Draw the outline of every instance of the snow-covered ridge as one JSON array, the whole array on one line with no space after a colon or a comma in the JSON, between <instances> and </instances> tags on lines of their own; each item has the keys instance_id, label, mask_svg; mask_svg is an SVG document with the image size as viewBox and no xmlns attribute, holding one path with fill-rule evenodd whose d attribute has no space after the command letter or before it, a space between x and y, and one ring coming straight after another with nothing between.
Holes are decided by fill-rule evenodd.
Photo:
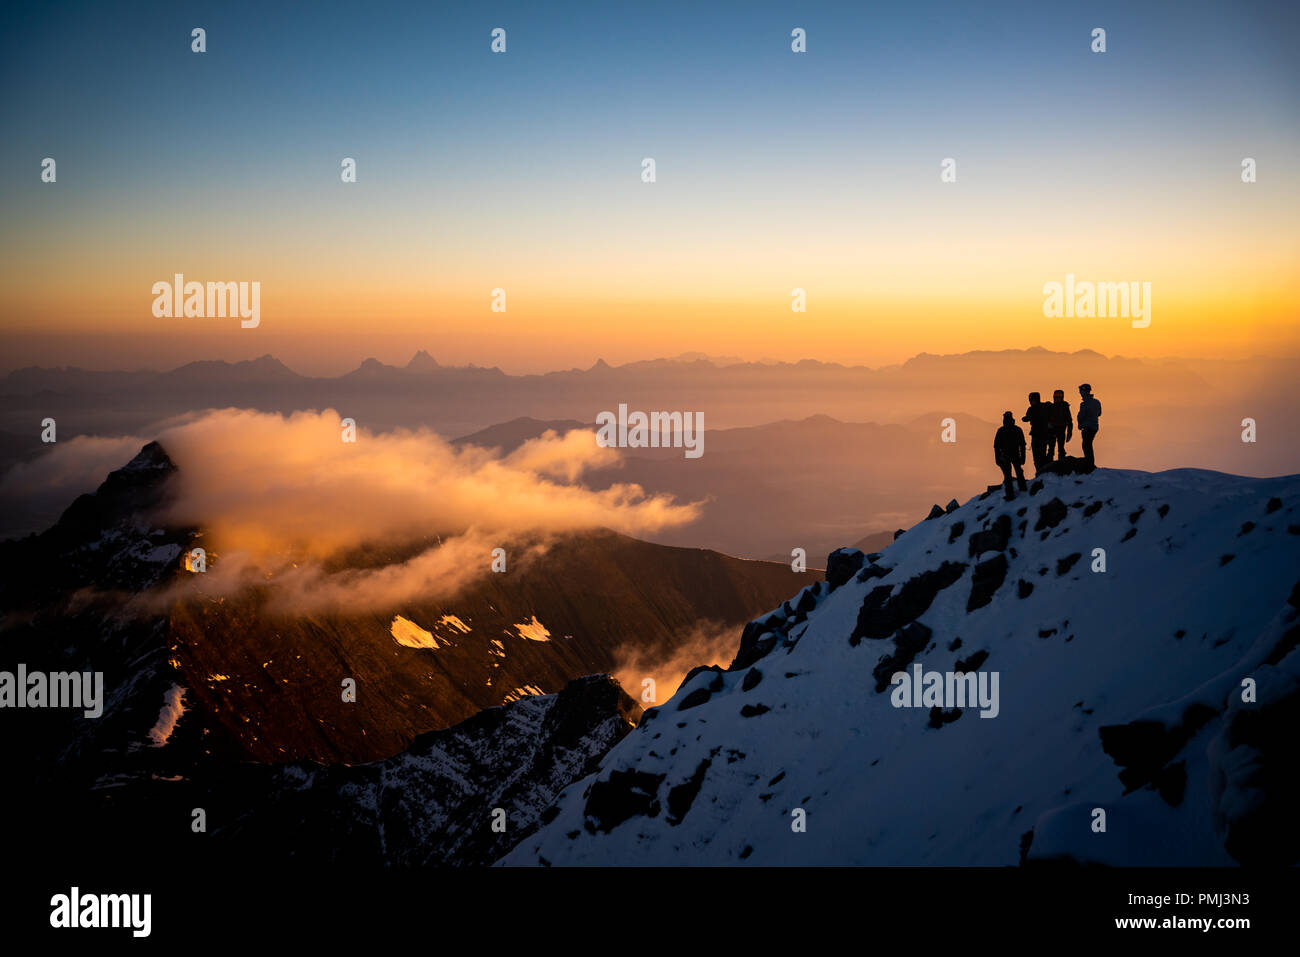
<instances>
[{"instance_id":1,"label":"snow-covered ridge","mask_svg":"<svg viewBox=\"0 0 1300 957\"><path fill-rule=\"evenodd\" d=\"M1288 746L1299 694L1300 475L1260 480L1186 469L1160 473L1100 470L1088 476L1047 476L1011 503L989 492L916 525L877 556L841 551L828 560L828 577L747 626L730 669L700 669L603 759L599 771L567 788L543 818L549 822L503 859L507 864L1004 864L1061 858L1127 865L1215 865L1300 858L1300 837L1287 809L1296 801ZM895 673L998 673L997 717L981 721L970 707L897 707Z\"/></svg>"}]
</instances>

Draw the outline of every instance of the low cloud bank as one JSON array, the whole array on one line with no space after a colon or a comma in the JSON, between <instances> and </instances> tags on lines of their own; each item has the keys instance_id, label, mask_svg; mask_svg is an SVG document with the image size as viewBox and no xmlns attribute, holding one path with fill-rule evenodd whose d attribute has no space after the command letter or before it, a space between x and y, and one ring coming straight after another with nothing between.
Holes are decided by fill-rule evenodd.
<instances>
[{"instance_id":1,"label":"low cloud bank","mask_svg":"<svg viewBox=\"0 0 1300 957\"><path fill-rule=\"evenodd\" d=\"M203 546L216 555L201 583L203 591L229 592L254 582L271 585L270 601L280 611L385 609L415 597L446 597L491 570L493 549L529 539L531 556L543 554L548 536L601 527L635 535L694 520L699 509L624 483L597 492L576 483L587 470L617 465L619 452L598 446L592 431L548 432L505 456L475 447L458 447L425 430L373 433L358 428L355 442L344 442L340 415L331 410L281 415L230 409L188 418L164 428L158 439L177 465L176 498L163 516L168 522L204 528ZM341 567L340 557L361 547L374 556L391 549L399 558L365 567ZM410 542L436 542L410 555ZM526 556L508 553L511 564Z\"/></svg>"},{"instance_id":2,"label":"low cloud bank","mask_svg":"<svg viewBox=\"0 0 1300 957\"><path fill-rule=\"evenodd\" d=\"M427 429L374 433L358 427L355 442L343 442L342 417L332 410L278 414L230 409L185 415L161 425L156 436L178 468L169 502L158 521L203 529L199 543L210 553L207 572L185 577L177 587L223 596L254 585L266 587L269 607L284 612L385 609L415 598L444 598L492 570L493 548L506 548L509 567L544 556L548 541L557 535L602 527L635 536L695 520L699 504L679 504L669 495L647 495L639 485L622 483L596 491L578 483L587 470L618 465L620 452L597 445L593 431L548 432L506 455L472 446L457 447ZM5 476L3 487L12 497L34 499L43 487L63 491L63 505L130 459L149 438L75 438Z\"/></svg>"}]
</instances>

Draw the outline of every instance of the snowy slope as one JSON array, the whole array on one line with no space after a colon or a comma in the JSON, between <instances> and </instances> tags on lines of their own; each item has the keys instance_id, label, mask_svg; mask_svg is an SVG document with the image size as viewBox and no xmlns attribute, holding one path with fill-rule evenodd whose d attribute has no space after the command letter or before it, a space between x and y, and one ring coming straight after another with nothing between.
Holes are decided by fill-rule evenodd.
<instances>
[{"instance_id":1,"label":"snowy slope","mask_svg":"<svg viewBox=\"0 0 1300 957\"><path fill-rule=\"evenodd\" d=\"M1300 692L1296 587L1300 572L1300 476L1252 480L1194 469L1158 473L1100 470L1088 476L1048 476L1012 503L990 493L915 526L838 588L821 582L746 628L737 660L728 671L700 670L605 757L598 771L568 788L542 818L548 823L503 859L506 864L885 864L1004 865L1059 858L1127 865L1229 865L1238 860L1296 860L1300 840L1285 808L1296 800L1294 731ZM926 670L998 673L998 714L892 706L890 676L919 664ZM1241 680L1249 675L1258 682L1258 702L1242 703ZM1092 572L1096 548L1106 549L1106 571ZM798 807L806 811L806 832L792 828ZM1105 831L1094 830L1095 808L1105 811Z\"/></svg>"}]
</instances>

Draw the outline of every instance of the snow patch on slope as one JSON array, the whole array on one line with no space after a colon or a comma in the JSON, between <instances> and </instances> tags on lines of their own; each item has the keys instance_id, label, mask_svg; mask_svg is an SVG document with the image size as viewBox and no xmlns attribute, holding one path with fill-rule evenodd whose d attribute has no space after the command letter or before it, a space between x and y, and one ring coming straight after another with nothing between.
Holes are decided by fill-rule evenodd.
<instances>
[{"instance_id":1,"label":"snow patch on slope","mask_svg":"<svg viewBox=\"0 0 1300 957\"><path fill-rule=\"evenodd\" d=\"M430 632L422 628L412 621L402 616L395 616L390 627L390 633L397 643L406 647L436 650L439 646L438 639ZM446 642L449 647L451 642Z\"/></svg>"},{"instance_id":2,"label":"snow patch on slope","mask_svg":"<svg viewBox=\"0 0 1300 957\"><path fill-rule=\"evenodd\" d=\"M185 710L184 703L185 690L182 686L173 684L164 695L164 705L160 711L156 724L148 731L148 736L153 746L162 747L166 745Z\"/></svg>"},{"instance_id":3,"label":"snow patch on slope","mask_svg":"<svg viewBox=\"0 0 1300 957\"><path fill-rule=\"evenodd\" d=\"M534 614L528 622L518 623L513 626L521 638L538 642L545 642L550 640L550 632L538 620Z\"/></svg>"}]
</instances>

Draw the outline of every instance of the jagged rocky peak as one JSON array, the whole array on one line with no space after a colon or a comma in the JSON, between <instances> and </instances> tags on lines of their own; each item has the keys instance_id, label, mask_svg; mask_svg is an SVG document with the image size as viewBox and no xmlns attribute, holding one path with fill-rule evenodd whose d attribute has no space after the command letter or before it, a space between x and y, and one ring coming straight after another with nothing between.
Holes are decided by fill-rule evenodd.
<instances>
[{"instance_id":1,"label":"jagged rocky peak","mask_svg":"<svg viewBox=\"0 0 1300 957\"><path fill-rule=\"evenodd\" d=\"M161 444L157 441L150 441L119 471L132 472L155 470L174 471L176 467Z\"/></svg>"},{"instance_id":2,"label":"jagged rocky peak","mask_svg":"<svg viewBox=\"0 0 1300 957\"><path fill-rule=\"evenodd\" d=\"M77 497L52 527L39 535L0 544L0 564L5 568L5 582L0 585L0 604L10 608L18 601L35 605L49 600L57 593L87 585L139 591L153 586L176 570L183 550L189 546L196 529L161 527L155 518L167 501L167 485L178 469L157 441L147 443L128 463L110 473L95 491Z\"/></svg>"},{"instance_id":3,"label":"jagged rocky peak","mask_svg":"<svg viewBox=\"0 0 1300 957\"><path fill-rule=\"evenodd\" d=\"M88 534L142 518L163 503L163 488L177 468L159 442L154 441L147 444L124 466L110 473L95 492L79 496L61 517L55 528L63 527L65 532Z\"/></svg>"},{"instance_id":4,"label":"jagged rocky peak","mask_svg":"<svg viewBox=\"0 0 1300 957\"><path fill-rule=\"evenodd\" d=\"M1086 475L1045 475L1012 502L989 492L919 522L876 556L845 548L829 556L826 578L745 626L731 667L700 669L610 752L593 775L565 789L539 830L502 859L508 864L897 864L1002 865L1043 861L1170 866L1300 861L1300 829L1290 822L1298 794L1286 745L1300 701L1300 475L1262 480L1187 469L1154 474L1103 469Z\"/></svg>"}]
</instances>

